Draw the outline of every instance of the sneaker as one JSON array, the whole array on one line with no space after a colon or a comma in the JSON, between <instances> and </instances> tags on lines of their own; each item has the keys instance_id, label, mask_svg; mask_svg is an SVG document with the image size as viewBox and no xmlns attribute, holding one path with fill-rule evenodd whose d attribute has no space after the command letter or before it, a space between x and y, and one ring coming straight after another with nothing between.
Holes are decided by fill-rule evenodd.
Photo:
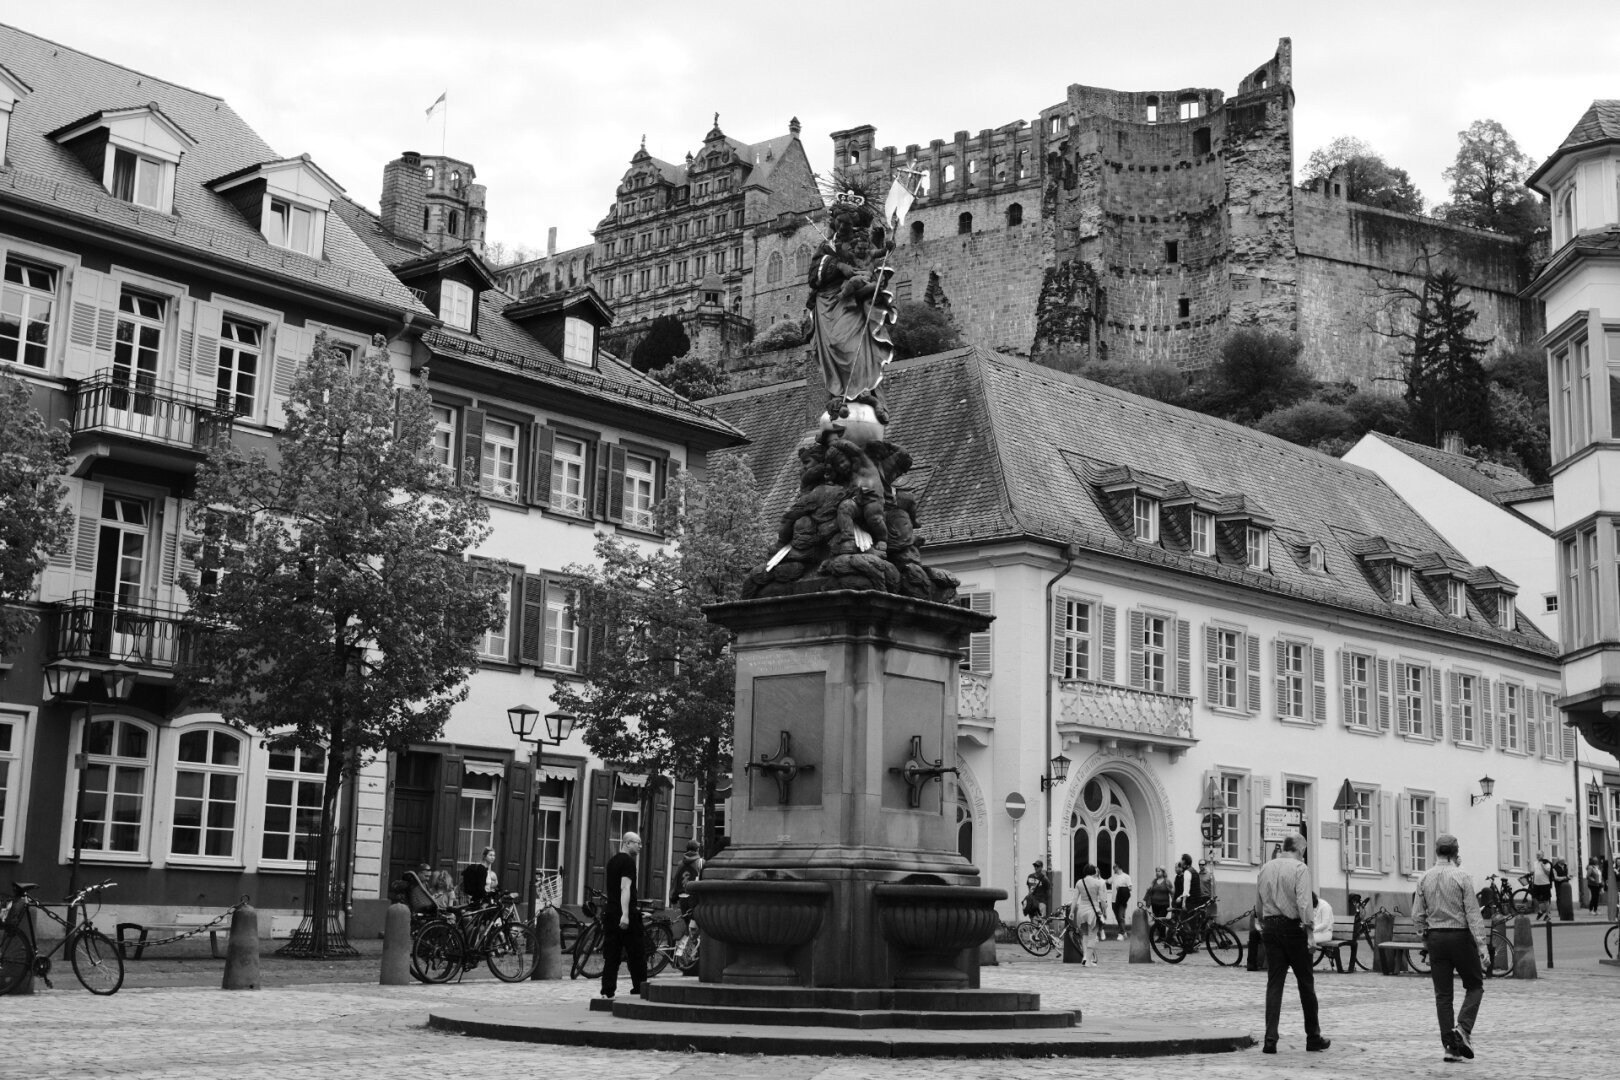
<instances>
[{"instance_id":1,"label":"sneaker","mask_svg":"<svg viewBox=\"0 0 1620 1080\"><path fill-rule=\"evenodd\" d=\"M1447 1063L1459 1063L1462 1059L1458 1056L1449 1050L1443 1055L1443 1061Z\"/></svg>"},{"instance_id":2,"label":"sneaker","mask_svg":"<svg viewBox=\"0 0 1620 1080\"><path fill-rule=\"evenodd\" d=\"M1331 1039L1320 1036L1313 1037L1308 1037L1306 1043L1306 1050L1309 1052L1318 1052L1327 1050L1331 1044Z\"/></svg>"},{"instance_id":3,"label":"sneaker","mask_svg":"<svg viewBox=\"0 0 1620 1080\"><path fill-rule=\"evenodd\" d=\"M1262 1048L1262 1053L1267 1054L1277 1054L1277 1042L1268 1040L1263 1043Z\"/></svg>"},{"instance_id":4,"label":"sneaker","mask_svg":"<svg viewBox=\"0 0 1620 1080\"><path fill-rule=\"evenodd\" d=\"M1471 1060L1475 1057L1469 1035L1459 1027L1454 1029L1452 1035L1453 1047L1460 1057Z\"/></svg>"}]
</instances>

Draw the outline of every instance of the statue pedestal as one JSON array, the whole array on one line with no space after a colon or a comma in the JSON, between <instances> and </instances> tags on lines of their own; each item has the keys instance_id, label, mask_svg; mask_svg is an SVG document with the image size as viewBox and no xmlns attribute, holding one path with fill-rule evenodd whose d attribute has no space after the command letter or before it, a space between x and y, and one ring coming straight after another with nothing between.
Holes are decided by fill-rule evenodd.
<instances>
[{"instance_id":1,"label":"statue pedestal","mask_svg":"<svg viewBox=\"0 0 1620 1080\"><path fill-rule=\"evenodd\" d=\"M709 608L709 618L736 632L737 697L731 846L708 862L704 880L695 884L697 918L707 938L702 959L703 980L857 988L977 988L979 946L995 929L994 904L1005 892L979 888L978 870L955 850L955 755L958 657L966 634L986 628L989 618L962 608L878 592L837 591L739 601Z\"/></svg>"}]
</instances>

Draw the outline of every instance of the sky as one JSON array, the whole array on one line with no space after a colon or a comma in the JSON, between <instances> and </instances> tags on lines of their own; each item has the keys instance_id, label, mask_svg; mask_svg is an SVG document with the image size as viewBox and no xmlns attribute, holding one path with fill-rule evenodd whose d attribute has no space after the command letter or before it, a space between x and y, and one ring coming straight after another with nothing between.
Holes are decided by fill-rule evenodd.
<instances>
[{"instance_id":1,"label":"sky","mask_svg":"<svg viewBox=\"0 0 1620 1080\"><path fill-rule=\"evenodd\" d=\"M1442 172L1456 156L1457 134L1477 119L1497 119L1537 163L1556 148L1595 98L1620 98L1620 1L1564 0L1550 6L1483 0L1365 0L1359 3L1185 2L1125 3L952 0L865 6L752 2L696 6L659 0L616 0L612 3L384 0L281 0L270 7L233 0L61 0L53 5L0 6L0 21L156 77L223 97L282 156L307 153L361 204L377 209L383 166L408 148L468 160L487 189L487 240L543 252L552 226L560 249L588 243L643 136L652 155L675 163L698 149L717 111L725 134L749 143L782 135L795 115L813 167L829 168L832 131L867 123L877 127L877 146L905 146L1032 118L1063 99L1071 82L1128 91L1210 87L1234 94L1239 80L1271 58L1282 36L1293 40L1296 174L1312 150L1341 135L1355 135L1411 176L1431 206L1448 198ZM425 114L442 91L449 106L443 116Z\"/></svg>"}]
</instances>

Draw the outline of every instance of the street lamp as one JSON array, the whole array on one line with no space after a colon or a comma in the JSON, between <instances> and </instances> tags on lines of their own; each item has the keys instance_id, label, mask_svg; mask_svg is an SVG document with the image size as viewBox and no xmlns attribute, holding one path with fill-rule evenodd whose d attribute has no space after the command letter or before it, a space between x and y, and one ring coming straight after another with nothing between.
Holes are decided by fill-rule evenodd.
<instances>
[{"instance_id":1,"label":"street lamp","mask_svg":"<svg viewBox=\"0 0 1620 1080\"><path fill-rule=\"evenodd\" d=\"M524 742L536 744L537 748L550 744L560 745L567 740L577 720L575 715L564 710L558 710L545 715L546 735L533 735L537 719L540 715L538 710L524 703L507 710L511 732Z\"/></svg>"},{"instance_id":2,"label":"street lamp","mask_svg":"<svg viewBox=\"0 0 1620 1080\"><path fill-rule=\"evenodd\" d=\"M85 698L84 702L84 722L81 730L80 749L74 756L76 787L73 832L73 851L68 892L70 897L77 894L77 883L82 851L84 775L88 765L88 754L84 750L87 739L93 701ZM89 672L85 669L58 661L44 667L46 686L54 698L68 700L83 684ZM105 700L112 702L126 702L133 692L138 671L119 663L112 668L99 671L98 678Z\"/></svg>"},{"instance_id":3,"label":"street lamp","mask_svg":"<svg viewBox=\"0 0 1620 1080\"><path fill-rule=\"evenodd\" d=\"M1475 805L1490 798L1493 794L1495 781L1488 774L1479 779L1480 795L1470 794L1470 806Z\"/></svg>"},{"instance_id":4,"label":"street lamp","mask_svg":"<svg viewBox=\"0 0 1620 1080\"><path fill-rule=\"evenodd\" d=\"M1047 791L1061 784L1066 780L1071 760L1061 752L1049 761L1050 774L1040 776L1040 787L1041 791Z\"/></svg>"}]
</instances>

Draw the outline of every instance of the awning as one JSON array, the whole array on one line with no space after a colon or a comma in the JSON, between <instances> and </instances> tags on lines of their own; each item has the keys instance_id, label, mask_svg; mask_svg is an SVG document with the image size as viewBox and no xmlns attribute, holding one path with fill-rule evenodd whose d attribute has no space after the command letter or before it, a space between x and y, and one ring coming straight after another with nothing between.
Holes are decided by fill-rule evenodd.
<instances>
[{"instance_id":1,"label":"awning","mask_svg":"<svg viewBox=\"0 0 1620 1080\"><path fill-rule=\"evenodd\" d=\"M507 767L504 763L469 759L464 761L463 766L465 775L486 775L498 777L505 777Z\"/></svg>"},{"instance_id":2,"label":"awning","mask_svg":"<svg viewBox=\"0 0 1620 1080\"><path fill-rule=\"evenodd\" d=\"M649 778L648 774L638 774L626 772L618 772L616 775L618 782L628 787L641 788L647 785Z\"/></svg>"},{"instance_id":3,"label":"awning","mask_svg":"<svg viewBox=\"0 0 1620 1080\"><path fill-rule=\"evenodd\" d=\"M557 765L541 765L537 770L537 781L550 781L573 782L577 781L577 770L573 767Z\"/></svg>"}]
</instances>

